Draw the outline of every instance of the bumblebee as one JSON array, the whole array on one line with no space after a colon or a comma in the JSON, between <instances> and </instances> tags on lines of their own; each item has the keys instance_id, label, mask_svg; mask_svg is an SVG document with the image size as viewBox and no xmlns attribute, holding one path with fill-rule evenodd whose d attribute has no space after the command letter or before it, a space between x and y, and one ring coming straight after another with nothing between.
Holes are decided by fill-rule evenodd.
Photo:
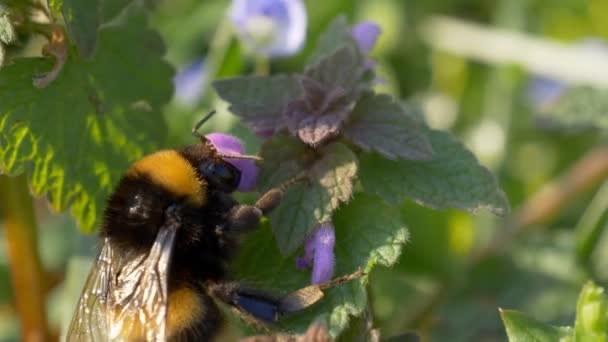
<instances>
[{"instance_id":1,"label":"bumblebee","mask_svg":"<svg viewBox=\"0 0 608 342\"><path fill-rule=\"evenodd\" d=\"M288 183L267 191L253 206L240 204L230 195L237 189L241 174L226 158L258 158L254 156L237 156L221 154L211 142L198 132L198 128L211 116L213 112L200 121L193 130L198 142L180 149L160 151L147 156L133 164L119 182L108 201L100 233L102 244L100 253L89 274L68 331L67 341L208 341L219 338L224 322L216 301L227 304L245 317L257 322L275 322L284 314L300 310L322 298L322 286L311 285L280 298L265 293L230 280L227 267L237 248L239 237L244 233L256 228L261 217L278 205Z\"/></svg>"}]
</instances>

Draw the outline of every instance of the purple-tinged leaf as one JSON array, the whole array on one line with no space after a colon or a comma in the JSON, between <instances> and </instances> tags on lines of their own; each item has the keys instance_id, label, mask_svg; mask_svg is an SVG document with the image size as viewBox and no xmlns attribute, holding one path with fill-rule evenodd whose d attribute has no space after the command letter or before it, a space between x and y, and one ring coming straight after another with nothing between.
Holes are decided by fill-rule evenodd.
<instances>
[{"instance_id":1,"label":"purple-tinged leaf","mask_svg":"<svg viewBox=\"0 0 608 342\"><path fill-rule=\"evenodd\" d=\"M340 129L344 120L350 115L350 108L346 107L338 108L328 113L320 112L309 108L305 100L301 100L293 102L288 106L285 114L287 121L287 126L291 133L298 136L304 143L314 146L318 145L325 140L336 135Z\"/></svg>"},{"instance_id":2,"label":"purple-tinged leaf","mask_svg":"<svg viewBox=\"0 0 608 342\"><path fill-rule=\"evenodd\" d=\"M320 83L327 93L332 91L337 88L341 88L345 93L348 99L353 100L358 96L361 89L367 85L361 84L366 69L365 60L361 55L357 47L345 46L336 50L325 58L321 59L318 63L307 66L305 70L305 75L310 78L315 80Z\"/></svg>"},{"instance_id":3,"label":"purple-tinged leaf","mask_svg":"<svg viewBox=\"0 0 608 342\"><path fill-rule=\"evenodd\" d=\"M230 104L229 109L232 113L242 118L243 121L256 132L275 132L279 129L284 126L282 114L287 103L301 97L302 91L297 76L291 75L276 75L278 76L266 77L255 76L251 77L237 77L216 81L213 85L219 96Z\"/></svg>"},{"instance_id":4,"label":"purple-tinged leaf","mask_svg":"<svg viewBox=\"0 0 608 342\"><path fill-rule=\"evenodd\" d=\"M355 48L358 49L358 45L351 32L351 29L347 21L345 16L339 16L330 23L328 27L320 36L316 44L315 49L311 55L307 63L307 66L316 64L323 59L329 56L339 49L345 47Z\"/></svg>"},{"instance_id":5,"label":"purple-tinged leaf","mask_svg":"<svg viewBox=\"0 0 608 342\"><path fill-rule=\"evenodd\" d=\"M425 128L421 126L413 116L407 112L406 108L393 101L389 96L370 93L366 93L360 99L356 105L347 123L344 127L343 134L356 145L367 151L375 151L392 160L400 158L415 160L428 160L432 158L433 154L431 145L425 133Z\"/></svg>"}]
</instances>

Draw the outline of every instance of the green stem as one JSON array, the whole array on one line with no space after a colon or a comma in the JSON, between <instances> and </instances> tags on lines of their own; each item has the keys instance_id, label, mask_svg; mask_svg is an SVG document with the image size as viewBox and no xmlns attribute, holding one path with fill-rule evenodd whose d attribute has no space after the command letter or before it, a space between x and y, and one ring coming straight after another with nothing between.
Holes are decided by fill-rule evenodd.
<instances>
[{"instance_id":1,"label":"green stem","mask_svg":"<svg viewBox=\"0 0 608 342\"><path fill-rule=\"evenodd\" d=\"M205 79L201 89L206 98L209 95L208 89L210 84L215 78L230 46L230 44L232 37L232 30L230 22L227 18L224 18L216 30L210 44L210 52L206 60L206 66L208 75Z\"/></svg>"},{"instance_id":2,"label":"green stem","mask_svg":"<svg viewBox=\"0 0 608 342\"><path fill-rule=\"evenodd\" d=\"M254 71L255 75L260 76L265 76L269 75L270 71L270 63L268 58L264 56L259 55L255 57L255 62Z\"/></svg>"},{"instance_id":3,"label":"green stem","mask_svg":"<svg viewBox=\"0 0 608 342\"><path fill-rule=\"evenodd\" d=\"M36 222L33 207L32 198L29 192L25 175L15 177L0 176L0 206L3 216L12 283L16 296L15 301L21 324L22 340L27 341L45 341L49 339L48 326L45 313L45 285L43 272L38 251Z\"/></svg>"},{"instance_id":4,"label":"green stem","mask_svg":"<svg viewBox=\"0 0 608 342\"><path fill-rule=\"evenodd\" d=\"M600 224L608 207L608 180L599 189L581 217L575 228L577 243L577 254L579 258L583 263L587 263L599 241L600 234L606 226L606 224Z\"/></svg>"}]
</instances>

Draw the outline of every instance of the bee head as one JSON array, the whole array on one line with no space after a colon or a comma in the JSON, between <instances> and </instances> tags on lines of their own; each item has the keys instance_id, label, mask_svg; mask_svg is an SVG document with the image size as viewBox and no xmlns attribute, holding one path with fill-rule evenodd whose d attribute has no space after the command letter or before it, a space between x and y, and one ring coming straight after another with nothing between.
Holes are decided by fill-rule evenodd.
<instances>
[{"instance_id":1,"label":"bee head","mask_svg":"<svg viewBox=\"0 0 608 342\"><path fill-rule=\"evenodd\" d=\"M209 139L197 130L216 113L212 111L200 120L193 128L192 133L195 137L199 139L199 142L184 149L184 153L196 169L201 177L205 179L210 186L224 192L232 192L236 190L239 185L241 178L241 173L237 167L226 160L229 159L250 159L259 160L260 158L256 156L228 154L221 153Z\"/></svg>"}]
</instances>

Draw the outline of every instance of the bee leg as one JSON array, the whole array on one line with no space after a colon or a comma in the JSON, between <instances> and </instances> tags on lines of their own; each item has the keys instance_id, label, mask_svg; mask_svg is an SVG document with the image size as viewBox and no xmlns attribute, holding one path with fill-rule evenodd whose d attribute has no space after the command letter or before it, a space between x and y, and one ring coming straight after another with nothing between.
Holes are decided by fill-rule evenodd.
<instances>
[{"instance_id":1,"label":"bee leg","mask_svg":"<svg viewBox=\"0 0 608 342\"><path fill-rule=\"evenodd\" d=\"M285 190L279 187L270 190L260 197L253 206L249 205L238 205L233 208L228 215L227 220L227 231L234 232L245 232L256 228L262 216L267 214L275 208L280 202Z\"/></svg>"},{"instance_id":2,"label":"bee leg","mask_svg":"<svg viewBox=\"0 0 608 342\"><path fill-rule=\"evenodd\" d=\"M235 282L226 282L222 283L217 283L209 286L209 292L214 298L232 307L241 313L258 320L266 322L273 322L277 321L280 315L279 300L262 292L247 288Z\"/></svg>"},{"instance_id":3,"label":"bee leg","mask_svg":"<svg viewBox=\"0 0 608 342\"><path fill-rule=\"evenodd\" d=\"M286 190L291 185L305 180L306 176L298 176L285 182L279 186L269 190L260 197L253 206L247 205L238 205L233 208L228 215L227 220L227 231L234 232L245 232L256 228L262 216L269 213L278 206Z\"/></svg>"}]
</instances>

